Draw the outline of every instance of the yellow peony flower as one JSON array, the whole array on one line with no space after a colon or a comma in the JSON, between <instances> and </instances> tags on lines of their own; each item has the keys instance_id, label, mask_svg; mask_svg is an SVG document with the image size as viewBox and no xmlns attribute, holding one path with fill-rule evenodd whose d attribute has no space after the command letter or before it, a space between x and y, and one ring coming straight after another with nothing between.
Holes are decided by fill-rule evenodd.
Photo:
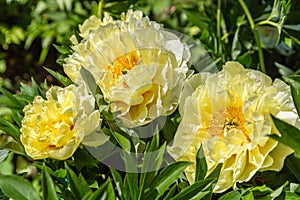
<instances>
[{"instance_id":1,"label":"yellow peony flower","mask_svg":"<svg viewBox=\"0 0 300 200\"><path fill-rule=\"evenodd\" d=\"M76 88L73 84L65 88L63 88L56 86L51 87L46 94L46 100L40 96L36 96L31 104L27 105L23 110L25 114L22 122L21 133L21 141L25 148L27 154L34 159L53 158L61 160L64 160L70 157L81 143L88 145L95 146L103 144L108 138L103 133L99 132L101 122L99 110L94 110L95 101L93 96L88 94L87 89L82 85Z\"/></svg>"},{"instance_id":2,"label":"yellow peony flower","mask_svg":"<svg viewBox=\"0 0 300 200\"><path fill-rule=\"evenodd\" d=\"M188 68L188 61L190 56L190 52L188 46L182 43L176 35L163 29L160 24L154 22L143 16L142 12L129 10L126 14L122 14L121 19L115 21L107 15L105 15L103 22L94 16L85 21L80 29L83 40L79 43L73 42L73 47L74 52L70 57L65 60L64 71L74 82L81 82L80 70L82 66L90 72L101 89L106 101L110 103L111 110L121 121L126 127L134 127L146 124L159 116L165 116L171 114L177 107L181 92Z\"/></svg>"},{"instance_id":3,"label":"yellow peony flower","mask_svg":"<svg viewBox=\"0 0 300 200\"><path fill-rule=\"evenodd\" d=\"M216 192L222 192L239 183L249 181L257 171L272 170L279 171L283 166L285 157L293 152L291 149L267 136L272 133L280 134L273 125L270 114L295 126L300 128L300 123L290 92L290 88L283 82L277 79L272 83L271 78L261 72L249 69L244 69L243 66L236 62L227 62L219 73L212 74L208 73L200 73L193 76L189 81L184 90L185 94L193 93L185 98L181 103L179 108L182 116L182 120L179 126L172 145L167 149L175 159L195 162L197 151L202 144L208 167L208 174L212 172L219 163L223 163L219 178L214 190ZM189 182L194 183L196 165L195 164L188 167L185 172Z\"/></svg>"}]
</instances>

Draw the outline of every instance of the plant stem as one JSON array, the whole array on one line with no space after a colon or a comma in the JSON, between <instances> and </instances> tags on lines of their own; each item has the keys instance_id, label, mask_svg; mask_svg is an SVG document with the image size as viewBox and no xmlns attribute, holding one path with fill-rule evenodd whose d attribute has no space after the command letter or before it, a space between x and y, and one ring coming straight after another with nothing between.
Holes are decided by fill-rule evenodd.
<instances>
[{"instance_id":1,"label":"plant stem","mask_svg":"<svg viewBox=\"0 0 300 200\"><path fill-rule=\"evenodd\" d=\"M97 13L98 17L102 20L102 14L103 10L102 12L104 0L100 0L99 4L98 5L98 12Z\"/></svg>"},{"instance_id":2,"label":"plant stem","mask_svg":"<svg viewBox=\"0 0 300 200\"><path fill-rule=\"evenodd\" d=\"M219 44L218 47L218 52L219 56L222 56L222 51L221 36L221 0L218 0L217 7L217 36Z\"/></svg>"},{"instance_id":3,"label":"plant stem","mask_svg":"<svg viewBox=\"0 0 300 200\"><path fill-rule=\"evenodd\" d=\"M266 73L266 69L265 67L263 51L259 36L257 30L256 32L256 27L254 21L250 12L247 6L243 0L238 0L247 17L250 24L251 29L253 33L256 44L257 44L258 50L259 61L261 70L264 73Z\"/></svg>"}]
</instances>

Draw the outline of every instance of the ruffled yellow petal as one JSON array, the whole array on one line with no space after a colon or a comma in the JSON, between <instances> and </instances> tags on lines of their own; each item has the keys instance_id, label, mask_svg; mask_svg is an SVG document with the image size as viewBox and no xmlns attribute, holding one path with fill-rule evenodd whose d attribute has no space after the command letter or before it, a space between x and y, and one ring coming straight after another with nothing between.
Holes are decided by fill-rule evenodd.
<instances>
[{"instance_id":1,"label":"ruffled yellow petal","mask_svg":"<svg viewBox=\"0 0 300 200\"><path fill-rule=\"evenodd\" d=\"M103 94L105 99L110 105L111 110L123 125L130 128L147 124L157 117L169 115L177 108L181 94L183 84L187 76L190 53L188 46L180 41L180 38L173 33L169 32L162 28L160 24L150 21L148 17L143 17L143 12L129 10L128 12L121 15L121 20L114 20L106 15L106 22L102 22L95 17L89 18L81 27L80 31L84 39L80 43L73 46L74 53L65 60L64 70L71 79L76 82L81 82L80 71L82 66L91 73L99 86Z\"/></svg>"},{"instance_id":2,"label":"ruffled yellow petal","mask_svg":"<svg viewBox=\"0 0 300 200\"><path fill-rule=\"evenodd\" d=\"M182 116L182 120L179 126L173 142L172 146L168 147L168 152L177 160L182 160L195 162L195 158L197 151L201 144L203 148L208 167L208 174L212 172L219 163L223 163L219 179L214 190L216 192L223 192L231 187L235 187L237 183L248 181L252 178L257 171L272 170L278 171L282 168L285 157L293 152L290 148L268 137L272 133L280 134L274 126L270 116L271 114L297 127L300 127L300 121L298 116L291 96L289 87L283 82L276 79L273 83L269 77L258 71L243 68L243 66L236 62L227 62L219 73L212 74L208 73L202 73L195 75L186 83L182 98L184 101L180 103L180 112ZM191 165L186 170L186 174L190 183L194 183L195 165Z\"/></svg>"},{"instance_id":3,"label":"ruffled yellow petal","mask_svg":"<svg viewBox=\"0 0 300 200\"><path fill-rule=\"evenodd\" d=\"M49 89L46 94L46 100L39 96L36 96L31 104L27 105L24 109L25 116L22 121L22 126L20 130L22 133L20 137L21 141L25 148L27 154L34 159L52 158L62 160L69 158L73 154L85 137L94 133L100 126L101 120L99 111L94 110L95 101L93 96L89 94L86 88L82 85L75 87L73 84L65 88L54 86ZM101 137L101 142L95 140L93 144L102 144L105 138Z\"/></svg>"}]
</instances>

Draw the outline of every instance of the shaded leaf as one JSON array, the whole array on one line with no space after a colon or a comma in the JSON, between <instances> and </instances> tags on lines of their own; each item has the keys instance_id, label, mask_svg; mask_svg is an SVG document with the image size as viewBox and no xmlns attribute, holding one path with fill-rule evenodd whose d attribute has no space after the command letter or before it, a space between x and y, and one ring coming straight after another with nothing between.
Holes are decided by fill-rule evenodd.
<instances>
[{"instance_id":1,"label":"shaded leaf","mask_svg":"<svg viewBox=\"0 0 300 200\"><path fill-rule=\"evenodd\" d=\"M91 191L86 194L82 199L83 200L95 200L104 199L111 200L115 200L115 196L113 187L110 179L106 179L108 180L100 186L97 190L93 192Z\"/></svg>"},{"instance_id":2,"label":"shaded leaf","mask_svg":"<svg viewBox=\"0 0 300 200\"><path fill-rule=\"evenodd\" d=\"M300 159L295 158L294 155L290 155L292 156L288 156L285 161L285 164L287 167L293 174L298 180L300 183Z\"/></svg>"},{"instance_id":3,"label":"shaded leaf","mask_svg":"<svg viewBox=\"0 0 300 200\"><path fill-rule=\"evenodd\" d=\"M289 124L272 116L273 121L281 135L282 136L279 136L275 134L270 135L270 137L290 147L295 151L294 154L297 158L300 158L300 130Z\"/></svg>"},{"instance_id":4,"label":"shaded leaf","mask_svg":"<svg viewBox=\"0 0 300 200\"><path fill-rule=\"evenodd\" d=\"M56 191L55 186L51 177L47 171L45 167L46 166L43 166L42 171L42 187L43 199L47 200L49 199L54 200L58 199L58 197Z\"/></svg>"},{"instance_id":5,"label":"shaded leaf","mask_svg":"<svg viewBox=\"0 0 300 200\"><path fill-rule=\"evenodd\" d=\"M87 85L92 93L95 95L96 95L96 92L98 88L98 85L97 85L95 80L91 73L89 71L82 67L80 70L81 77L82 77L84 81Z\"/></svg>"},{"instance_id":6,"label":"shaded leaf","mask_svg":"<svg viewBox=\"0 0 300 200\"><path fill-rule=\"evenodd\" d=\"M21 144L16 142L17 141L11 141L9 142L4 144L2 147L8 150L21 155L26 155L24 148Z\"/></svg>"},{"instance_id":7,"label":"shaded leaf","mask_svg":"<svg viewBox=\"0 0 300 200\"><path fill-rule=\"evenodd\" d=\"M18 127L6 120L2 118L0 118L0 129L4 131L5 131L6 134L10 135L13 139L19 143L20 143L20 137L21 131L20 133L19 127Z\"/></svg>"},{"instance_id":8,"label":"shaded leaf","mask_svg":"<svg viewBox=\"0 0 300 200\"><path fill-rule=\"evenodd\" d=\"M213 184L218 180L214 179L206 179L204 180L203 180L196 182L193 184L185 188L179 193L174 197L173 196L172 200L187 200L185 199L194 200L199 200L204 198L205 196L207 200L207 195L212 194L213 186L212 188Z\"/></svg>"},{"instance_id":9,"label":"shaded leaf","mask_svg":"<svg viewBox=\"0 0 300 200\"><path fill-rule=\"evenodd\" d=\"M231 191L227 193L219 198L219 200L240 200L241 196L242 196L240 192L238 191Z\"/></svg>"},{"instance_id":10,"label":"shaded leaf","mask_svg":"<svg viewBox=\"0 0 300 200\"><path fill-rule=\"evenodd\" d=\"M210 179L210 178L214 179L218 179L220 172L222 168L222 163L219 163L215 169L206 177L206 179Z\"/></svg>"},{"instance_id":11,"label":"shaded leaf","mask_svg":"<svg viewBox=\"0 0 300 200\"><path fill-rule=\"evenodd\" d=\"M202 146L203 145L201 145L197 153L196 158L196 167L195 182L202 180L203 180L206 175L207 171L207 164L205 159L204 152Z\"/></svg>"},{"instance_id":12,"label":"shaded leaf","mask_svg":"<svg viewBox=\"0 0 300 200\"><path fill-rule=\"evenodd\" d=\"M66 163L65 166L67 170L67 175L68 181L70 185L70 188L75 199L79 199L80 200L86 193L91 192L91 190L88 185L84 179L81 175L78 178L77 176L74 172L74 171L70 169L67 165Z\"/></svg>"},{"instance_id":13,"label":"shaded leaf","mask_svg":"<svg viewBox=\"0 0 300 200\"><path fill-rule=\"evenodd\" d=\"M33 187L31 183L27 180L18 176L12 175L0 175L0 188L6 196L7 196L13 199L20 200L40 200L40 198L37 192Z\"/></svg>"},{"instance_id":14,"label":"shaded leaf","mask_svg":"<svg viewBox=\"0 0 300 200\"><path fill-rule=\"evenodd\" d=\"M0 88L0 92L6 96L11 102L12 105L15 105L12 107L18 108L16 109L22 110L23 108L26 104L23 102L22 102L19 100L11 93L7 90L1 87Z\"/></svg>"},{"instance_id":15,"label":"shaded leaf","mask_svg":"<svg viewBox=\"0 0 300 200\"><path fill-rule=\"evenodd\" d=\"M114 170L116 169L110 168L110 171L113 177L115 185L119 195L120 196L124 198L124 187L122 178L118 171Z\"/></svg>"},{"instance_id":16,"label":"shaded leaf","mask_svg":"<svg viewBox=\"0 0 300 200\"><path fill-rule=\"evenodd\" d=\"M282 77L290 84L291 90L291 91L295 106L299 116L300 116L300 76L298 75L291 75L293 76L288 76Z\"/></svg>"}]
</instances>

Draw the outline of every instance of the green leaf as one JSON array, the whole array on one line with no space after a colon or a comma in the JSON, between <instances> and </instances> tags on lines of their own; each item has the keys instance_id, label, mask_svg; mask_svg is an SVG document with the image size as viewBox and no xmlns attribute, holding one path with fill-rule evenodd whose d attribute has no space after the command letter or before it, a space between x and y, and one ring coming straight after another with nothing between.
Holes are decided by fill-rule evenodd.
<instances>
[{"instance_id":1,"label":"green leaf","mask_svg":"<svg viewBox=\"0 0 300 200\"><path fill-rule=\"evenodd\" d=\"M4 131L5 131L6 134L10 135L13 139L19 143L20 143L20 137L21 131L20 133L19 127L18 127L6 120L2 118L0 118L0 129Z\"/></svg>"},{"instance_id":2,"label":"green leaf","mask_svg":"<svg viewBox=\"0 0 300 200\"><path fill-rule=\"evenodd\" d=\"M16 143L18 142L12 140L12 141L9 142L4 144L2 147L12 152L22 155L26 155L24 148L20 143Z\"/></svg>"},{"instance_id":3,"label":"green leaf","mask_svg":"<svg viewBox=\"0 0 300 200\"><path fill-rule=\"evenodd\" d=\"M216 179L207 179L203 180L196 182L193 184L185 188L179 193L174 197L170 200L187 200L185 199L194 200L199 200L204 198L207 199L207 196L212 194L213 186L213 184L218 180Z\"/></svg>"},{"instance_id":4,"label":"green leaf","mask_svg":"<svg viewBox=\"0 0 300 200\"><path fill-rule=\"evenodd\" d=\"M1 87L0 88L0 92L3 94L11 101L15 108L20 109L18 110L22 110L23 108L26 104L20 101L11 93L7 90Z\"/></svg>"},{"instance_id":5,"label":"green leaf","mask_svg":"<svg viewBox=\"0 0 300 200\"><path fill-rule=\"evenodd\" d=\"M244 68L249 68L251 66L252 62L251 52L249 51L248 51L243 54L237 57L235 60L236 61L240 63L244 66L246 67Z\"/></svg>"},{"instance_id":6,"label":"green leaf","mask_svg":"<svg viewBox=\"0 0 300 200\"><path fill-rule=\"evenodd\" d=\"M207 30L211 21L208 17L203 16L203 14L201 12L192 10L183 10L183 11L186 15L189 21L190 22L195 25L199 27L200 29L204 29Z\"/></svg>"},{"instance_id":7,"label":"green leaf","mask_svg":"<svg viewBox=\"0 0 300 200\"><path fill-rule=\"evenodd\" d=\"M164 151L165 153L166 144L164 143L159 149L159 134L157 133L156 132L150 143L147 143L145 150L142 167L141 171L142 173L140 176L140 184L143 188L145 181L151 183L154 178L157 174L160 167L163 161Z\"/></svg>"},{"instance_id":8,"label":"green leaf","mask_svg":"<svg viewBox=\"0 0 300 200\"><path fill-rule=\"evenodd\" d=\"M249 188L244 191L242 191L242 199L245 200L254 200L258 198L256 197L262 197L264 196L267 200L269 199L273 199L269 196L273 191L273 190L265 185L261 186L258 186Z\"/></svg>"},{"instance_id":9,"label":"green leaf","mask_svg":"<svg viewBox=\"0 0 300 200\"><path fill-rule=\"evenodd\" d=\"M98 85L97 85L95 80L91 73L87 70L85 68L81 67L80 71L81 77L82 77L84 81L87 85L92 93L93 93L95 96L98 88Z\"/></svg>"},{"instance_id":10,"label":"green leaf","mask_svg":"<svg viewBox=\"0 0 300 200\"><path fill-rule=\"evenodd\" d=\"M80 200L86 193L91 192L91 190L85 180L80 174L78 178L77 176L74 172L74 171L69 168L65 162L65 166L67 170L67 177L70 184L70 188L75 199L76 199Z\"/></svg>"},{"instance_id":11,"label":"green leaf","mask_svg":"<svg viewBox=\"0 0 300 200\"><path fill-rule=\"evenodd\" d=\"M108 182L107 189L106 190L108 194L108 198L106 199L111 200L115 200L116 199L115 192L113 185L110 178L109 180L108 178Z\"/></svg>"},{"instance_id":12,"label":"green leaf","mask_svg":"<svg viewBox=\"0 0 300 200\"><path fill-rule=\"evenodd\" d=\"M9 200L10 198L5 195L0 188L0 200Z\"/></svg>"},{"instance_id":13,"label":"green leaf","mask_svg":"<svg viewBox=\"0 0 300 200\"><path fill-rule=\"evenodd\" d=\"M238 26L234 35L233 42L232 41L231 56L234 61L240 54L242 50L242 46L240 42L239 41L239 36L240 26Z\"/></svg>"},{"instance_id":14,"label":"green leaf","mask_svg":"<svg viewBox=\"0 0 300 200\"><path fill-rule=\"evenodd\" d=\"M195 182L202 180L203 180L206 175L207 171L207 164L205 159L204 152L202 146L203 145L201 145L197 153L196 158L196 167Z\"/></svg>"},{"instance_id":15,"label":"green leaf","mask_svg":"<svg viewBox=\"0 0 300 200\"><path fill-rule=\"evenodd\" d=\"M296 194L292 192L286 191L285 194L285 199L288 200L299 200L300 198L300 196L299 196Z\"/></svg>"},{"instance_id":16,"label":"green leaf","mask_svg":"<svg viewBox=\"0 0 300 200\"><path fill-rule=\"evenodd\" d=\"M298 180L300 183L300 159L295 158L294 155L291 155L287 157L285 161L285 164L287 167L293 174Z\"/></svg>"},{"instance_id":17,"label":"green leaf","mask_svg":"<svg viewBox=\"0 0 300 200\"><path fill-rule=\"evenodd\" d=\"M218 179L220 172L222 168L222 163L219 163L215 169L205 178L207 179L211 179L209 178L215 179L213 178Z\"/></svg>"},{"instance_id":18,"label":"green leaf","mask_svg":"<svg viewBox=\"0 0 300 200\"><path fill-rule=\"evenodd\" d=\"M117 141L124 150L129 152L131 148L131 144L130 140L121 134L115 131L111 131L112 134Z\"/></svg>"},{"instance_id":19,"label":"green leaf","mask_svg":"<svg viewBox=\"0 0 300 200\"><path fill-rule=\"evenodd\" d=\"M278 72L283 76L290 75L294 73L295 72L291 69L277 62L275 62L274 65L278 68Z\"/></svg>"},{"instance_id":20,"label":"green leaf","mask_svg":"<svg viewBox=\"0 0 300 200\"><path fill-rule=\"evenodd\" d=\"M61 82L63 86L67 86L73 83L70 79L64 76L59 73L52 70L48 68L44 67L48 72L60 82Z\"/></svg>"},{"instance_id":21,"label":"green leaf","mask_svg":"<svg viewBox=\"0 0 300 200\"><path fill-rule=\"evenodd\" d=\"M11 113L11 115L14 121L17 125L19 127L23 126L22 125L21 120L22 122L23 116L20 112L13 110Z\"/></svg>"},{"instance_id":22,"label":"green leaf","mask_svg":"<svg viewBox=\"0 0 300 200\"><path fill-rule=\"evenodd\" d=\"M290 183L290 191L294 193L300 193L300 185L295 183Z\"/></svg>"},{"instance_id":23,"label":"green leaf","mask_svg":"<svg viewBox=\"0 0 300 200\"><path fill-rule=\"evenodd\" d=\"M282 136L279 136L275 134L270 135L270 137L290 147L295 151L294 154L297 158L300 158L300 130L291 125L272 116L273 121L281 135Z\"/></svg>"},{"instance_id":24,"label":"green leaf","mask_svg":"<svg viewBox=\"0 0 300 200\"><path fill-rule=\"evenodd\" d=\"M9 151L5 149L0 149L0 162L1 162L6 159L6 158L9 154Z\"/></svg>"},{"instance_id":25,"label":"green leaf","mask_svg":"<svg viewBox=\"0 0 300 200\"><path fill-rule=\"evenodd\" d=\"M124 195L125 199L137 199L138 195L138 173L133 173L127 172L124 179L124 185L125 191Z\"/></svg>"},{"instance_id":26,"label":"green leaf","mask_svg":"<svg viewBox=\"0 0 300 200\"><path fill-rule=\"evenodd\" d=\"M60 54L67 54L71 53L70 48L63 46L61 46L54 44L53 45Z\"/></svg>"},{"instance_id":27,"label":"green leaf","mask_svg":"<svg viewBox=\"0 0 300 200\"><path fill-rule=\"evenodd\" d=\"M114 190L110 179L109 179L104 183L94 192L91 191L85 195L82 199L83 200L96 200L103 199L114 200L116 199L115 196Z\"/></svg>"},{"instance_id":28,"label":"green leaf","mask_svg":"<svg viewBox=\"0 0 300 200\"><path fill-rule=\"evenodd\" d=\"M239 191L231 191L227 193L219 198L219 200L240 200L242 195L241 194Z\"/></svg>"},{"instance_id":29,"label":"green leaf","mask_svg":"<svg viewBox=\"0 0 300 200\"><path fill-rule=\"evenodd\" d=\"M124 197L124 187L121 175L120 176L119 172L112 168L110 168L110 171L113 177L115 185L116 185L116 188L120 197L122 197L121 199L125 198Z\"/></svg>"},{"instance_id":30,"label":"green leaf","mask_svg":"<svg viewBox=\"0 0 300 200\"><path fill-rule=\"evenodd\" d=\"M294 75L290 76L287 76L283 77L284 79L285 80L290 84L292 96L294 101L295 106L299 116L300 116L300 75Z\"/></svg>"},{"instance_id":31,"label":"green leaf","mask_svg":"<svg viewBox=\"0 0 300 200\"><path fill-rule=\"evenodd\" d=\"M161 167L163 160L164 152L165 154L166 143L165 143L157 150L153 152L149 152L148 148L149 149L153 149L151 147L153 143L157 143L155 141L155 137L154 137L150 144L146 149L146 150L144 154L144 160L142 168L142 172L144 172L140 174L140 182L139 195L141 198L143 191L144 193L144 188L146 188L150 186L153 182L154 179L158 172L160 167ZM155 134L158 135L160 134Z\"/></svg>"},{"instance_id":32,"label":"green leaf","mask_svg":"<svg viewBox=\"0 0 300 200\"><path fill-rule=\"evenodd\" d=\"M150 198L148 197L149 195L152 197L160 197L178 178L183 172L186 168L188 166L192 164L189 162L180 161L171 164L164 168L155 178L152 185L151 184L151 188L149 188L149 193L147 194L147 198L144 199Z\"/></svg>"},{"instance_id":33,"label":"green leaf","mask_svg":"<svg viewBox=\"0 0 300 200\"><path fill-rule=\"evenodd\" d=\"M175 183L173 186L168 192L164 198L164 200L169 200L176 194L177 186Z\"/></svg>"},{"instance_id":34,"label":"green leaf","mask_svg":"<svg viewBox=\"0 0 300 200\"><path fill-rule=\"evenodd\" d=\"M37 192L33 187L31 183L27 180L18 176L12 175L0 175L0 188L6 196L16 200L40 200L40 198Z\"/></svg>"},{"instance_id":35,"label":"green leaf","mask_svg":"<svg viewBox=\"0 0 300 200\"><path fill-rule=\"evenodd\" d=\"M81 171L83 167L88 166L93 166L97 167L98 161L91 156L85 148L77 148L77 149L73 155L75 163L76 163L76 169L79 171Z\"/></svg>"},{"instance_id":36,"label":"green leaf","mask_svg":"<svg viewBox=\"0 0 300 200\"><path fill-rule=\"evenodd\" d=\"M285 183L280 187L275 190L275 191L270 194L270 195L272 198L276 198L280 196L284 195L284 188L288 185L288 181Z\"/></svg>"},{"instance_id":37,"label":"green leaf","mask_svg":"<svg viewBox=\"0 0 300 200\"><path fill-rule=\"evenodd\" d=\"M56 194L55 186L51 177L47 171L45 167L46 166L43 166L42 171L42 187L43 199L47 200L49 199L54 200L58 199L57 192Z\"/></svg>"}]
</instances>

